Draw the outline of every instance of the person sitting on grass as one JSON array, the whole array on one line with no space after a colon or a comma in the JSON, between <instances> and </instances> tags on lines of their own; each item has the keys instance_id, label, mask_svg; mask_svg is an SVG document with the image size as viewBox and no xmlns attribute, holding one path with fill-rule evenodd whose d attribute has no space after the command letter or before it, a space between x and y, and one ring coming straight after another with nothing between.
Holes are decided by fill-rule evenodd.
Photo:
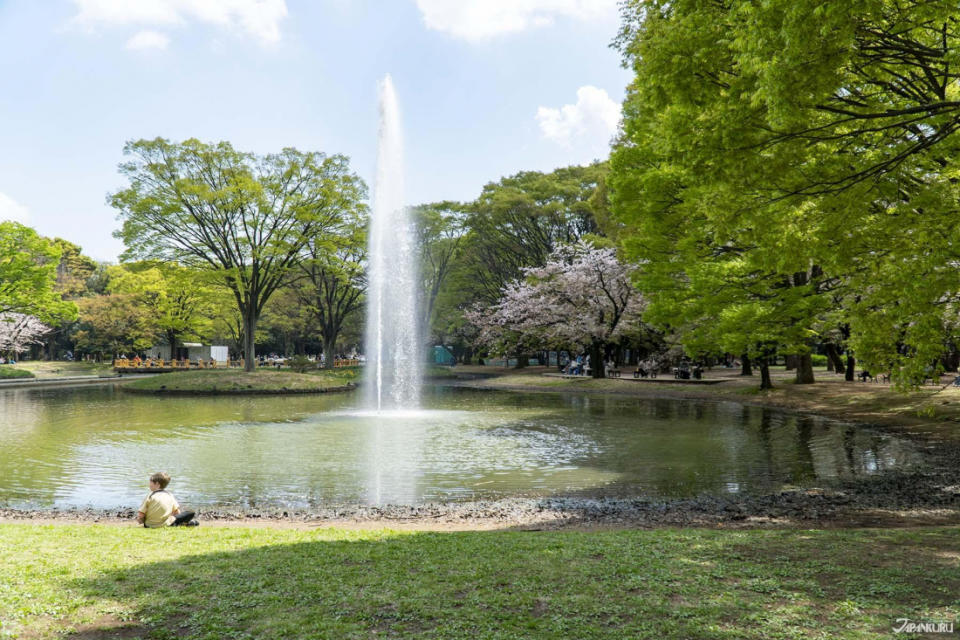
<instances>
[{"instance_id":1,"label":"person sitting on grass","mask_svg":"<svg viewBox=\"0 0 960 640\"><path fill-rule=\"evenodd\" d=\"M150 476L149 485L151 492L144 500L138 510L137 517L137 522L148 528L157 528L167 526L198 526L199 522L194 520L195 512L191 511L181 512L179 505L173 495L165 490L171 479L166 472L157 472Z\"/></svg>"}]
</instances>

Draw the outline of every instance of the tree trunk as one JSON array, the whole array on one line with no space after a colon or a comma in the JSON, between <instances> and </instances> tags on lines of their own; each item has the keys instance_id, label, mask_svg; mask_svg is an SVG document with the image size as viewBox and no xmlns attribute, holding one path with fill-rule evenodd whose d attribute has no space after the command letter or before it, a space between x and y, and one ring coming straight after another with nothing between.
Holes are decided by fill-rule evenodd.
<instances>
[{"instance_id":1,"label":"tree trunk","mask_svg":"<svg viewBox=\"0 0 960 640\"><path fill-rule=\"evenodd\" d=\"M847 357L846 367L844 372L846 381L853 381L855 376L855 360L852 354L848 350ZM849 340L851 333L850 326L847 324L840 326L841 335L844 341Z\"/></svg>"},{"instance_id":2,"label":"tree trunk","mask_svg":"<svg viewBox=\"0 0 960 640\"><path fill-rule=\"evenodd\" d=\"M845 373L845 367L838 348L834 343L826 343L824 346L828 360L828 362L831 366L830 370L832 370L838 373Z\"/></svg>"},{"instance_id":3,"label":"tree trunk","mask_svg":"<svg viewBox=\"0 0 960 640\"><path fill-rule=\"evenodd\" d=\"M517 354L517 363L515 367L516 369L520 369L525 368L529 366L529 358L528 354Z\"/></svg>"},{"instance_id":4,"label":"tree trunk","mask_svg":"<svg viewBox=\"0 0 960 640\"><path fill-rule=\"evenodd\" d=\"M951 348L947 353L942 356L941 362L944 372L957 372L960 364L960 355L955 349Z\"/></svg>"},{"instance_id":5,"label":"tree trunk","mask_svg":"<svg viewBox=\"0 0 960 640\"><path fill-rule=\"evenodd\" d=\"M176 354L177 337L178 331L168 330L164 333L166 334L166 338L170 347L170 360L173 360Z\"/></svg>"},{"instance_id":6,"label":"tree trunk","mask_svg":"<svg viewBox=\"0 0 960 640\"><path fill-rule=\"evenodd\" d=\"M747 354L743 354L741 358L742 365L741 376L752 376L752 372L753 373L750 359Z\"/></svg>"},{"instance_id":7,"label":"tree trunk","mask_svg":"<svg viewBox=\"0 0 960 640\"><path fill-rule=\"evenodd\" d=\"M591 378L605 378L605 370L603 357L604 353L603 344L598 342L593 342L590 347L591 373Z\"/></svg>"},{"instance_id":8,"label":"tree trunk","mask_svg":"<svg viewBox=\"0 0 960 640\"><path fill-rule=\"evenodd\" d=\"M786 355L784 359L785 363L785 367L787 371L793 370L798 368L799 364L799 357L795 355Z\"/></svg>"},{"instance_id":9,"label":"tree trunk","mask_svg":"<svg viewBox=\"0 0 960 640\"><path fill-rule=\"evenodd\" d=\"M255 332L258 319L253 308L244 311L243 317L244 329L244 371L251 372L255 371L256 366L255 353Z\"/></svg>"},{"instance_id":10,"label":"tree trunk","mask_svg":"<svg viewBox=\"0 0 960 640\"><path fill-rule=\"evenodd\" d=\"M334 367L334 361L335 353L334 355L336 337L330 337L324 336L323 341L323 369L328 370L332 370Z\"/></svg>"},{"instance_id":11,"label":"tree trunk","mask_svg":"<svg viewBox=\"0 0 960 640\"><path fill-rule=\"evenodd\" d=\"M811 354L805 354L796 357L797 362L796 381L797 384L813 384L815 381Z\"/></svg>"},{"instance_id":12,"label":"tree trunk","mask_svg":"<svg viewBox=\"0 0 960 640\"><path fill-rule=\"evenodd\" d=\"M773 388L769 370L769 362L768 358L761 358L760 363L761 381L760 390L768 390Z\"/></svg>"}]
</instances>

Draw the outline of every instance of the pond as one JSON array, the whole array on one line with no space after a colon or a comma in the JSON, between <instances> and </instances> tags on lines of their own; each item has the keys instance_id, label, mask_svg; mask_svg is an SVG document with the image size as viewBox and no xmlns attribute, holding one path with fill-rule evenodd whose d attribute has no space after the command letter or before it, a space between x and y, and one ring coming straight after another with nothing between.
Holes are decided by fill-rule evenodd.
<instances>
[{"instance_id":1,"label":"pond","mask_svg":"<svg viewBox=\"0 0 960 640\"><path fill-rule=\"evenodd\" d=\"M914 442L879 431L823 419L734 404L603 396L510 393L437 386L424 390L424 411L380 416L354 410L359 397L346 394L257 397L160 397L129 394L114 386L0 390L0 506L11 508L134 507L146 492L146 477L156 469L172 474L171 491L189 505L247 508L305 508L343 504L419 504L424 502L528 496L644 496L658 498L773 491L788 485L828 485L836 480L919 464L923 453Z\"/></svg>"}]
</instances>

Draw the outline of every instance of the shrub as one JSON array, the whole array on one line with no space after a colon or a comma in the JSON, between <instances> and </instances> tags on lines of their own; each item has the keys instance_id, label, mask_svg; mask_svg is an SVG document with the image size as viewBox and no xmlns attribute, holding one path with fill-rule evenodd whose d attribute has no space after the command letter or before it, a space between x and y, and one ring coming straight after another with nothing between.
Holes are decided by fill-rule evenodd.
<instances>
[{"instance_id":1,"label":"shrub","mask_svg":"<svg viewBox=\"0 0 960 640\"><path fill-rule=\"evenodd\" d=\"M818 354L811 354L812 365L816 367L826 367L828 363L828 359L826 355Z\"/></svg>"},{"instance_id":2,"label":"shrub","mask_svg":"<svg viewBox=\"0 0 960 640\"><path fill-rule=\"evenodd\" d=\"M315 361L309 359L305 356L301 355L291 357L286 361L290 369L298 373L303 373L309 370L316 369L318 365Z\"/></svg>"}]
</instances>

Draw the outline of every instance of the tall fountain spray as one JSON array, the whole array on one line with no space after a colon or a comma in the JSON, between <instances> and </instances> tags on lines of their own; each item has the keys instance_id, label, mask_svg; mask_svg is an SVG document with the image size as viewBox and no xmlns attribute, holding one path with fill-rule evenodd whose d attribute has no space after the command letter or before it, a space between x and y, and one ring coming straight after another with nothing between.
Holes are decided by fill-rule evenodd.
<instances>
[{"instance_id":1,"label":"tall fountain spray","mask_svg":"<svg viewBox=\"0 0 960 640\"><path fill-rule=\"evenodd\" d=\"M368 409L383 410L418 408L422 373L417 306L417 294L419 283L414 231L409 210L404 204L402 140L399 108L391 77L387 75L380 84L380 122L376 178L368 244L369 270L366 342L366 403Z\"/></svg>"}]
</instances>

